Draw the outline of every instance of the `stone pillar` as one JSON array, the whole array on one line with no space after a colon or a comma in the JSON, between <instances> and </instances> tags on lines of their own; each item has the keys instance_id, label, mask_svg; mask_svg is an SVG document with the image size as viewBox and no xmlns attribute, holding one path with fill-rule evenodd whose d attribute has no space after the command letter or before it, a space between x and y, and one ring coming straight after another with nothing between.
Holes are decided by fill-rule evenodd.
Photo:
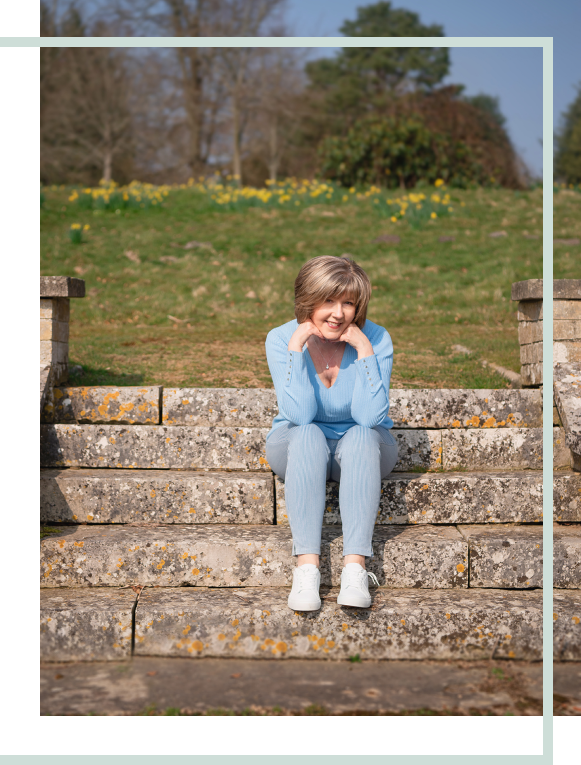
<instances>
[{"instance_id":1,"label":"stone pillar","mask_svg":"<svg viewBox=\"0 0 581 765\"><path fill-rule=\"evenodd\" d=\"M40 366L45 368L50 367L50 386L59 385L68 380L68 346L69 332L70 298L85 296L85 281L77 278L60 276L50 277L40 276Z\"/></svg>"},{"instance_id":2,"label":"stone pillar","mask_svg":"<svg viewBox=\"0 0 581 765\"><path fill-rule=\"evenodd\" d=\"M543 352L542 338L543 330L543 302L542 297L543 279L532 279L512 284L512 300L518 301L519 342L520 346L521 376L523 387L539 387L543 382L542 370ZM554 363L581 362L581 280L553 280L553 351Z\"/></svg>"}]
</instances>

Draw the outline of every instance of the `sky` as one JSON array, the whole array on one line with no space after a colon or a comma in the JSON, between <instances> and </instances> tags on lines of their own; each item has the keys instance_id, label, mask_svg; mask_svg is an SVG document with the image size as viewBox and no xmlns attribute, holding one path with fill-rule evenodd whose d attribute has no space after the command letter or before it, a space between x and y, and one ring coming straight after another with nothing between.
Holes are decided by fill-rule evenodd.
<instances>
[{"instance_id":1,"label":"sky","mask_svg":"<svg viewBox=\"0 0 581 765\"><path fill-rule=\"evenodd\" d=\"M562 113L577 95L576 85L581 83L581 47L578 40L581 27L581 0L489 0L479 3L470 0L394 0L391 5L418 13L422 24L442 24L446 36L554 36L554 104L555 128L559 126ZM475 95L482 92L499 97L501 110L507 119L507 128L514 146L534 174L540 175L542 171L542 50L533 48L451 48L451 71L445 82L466 85L465 95ZM339 28L345 19L355 19L357 6L371 4L363 0L287 0L287 21L294 36L340 37ZM333 50L320 48L311 55L330 55Z\"/></svg>"}]
</instances>

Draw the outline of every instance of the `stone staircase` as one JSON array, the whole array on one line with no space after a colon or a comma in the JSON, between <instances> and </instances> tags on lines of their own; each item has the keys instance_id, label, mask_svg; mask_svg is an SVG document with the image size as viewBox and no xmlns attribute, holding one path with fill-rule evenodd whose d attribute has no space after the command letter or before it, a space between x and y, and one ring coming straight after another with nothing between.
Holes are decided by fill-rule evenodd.
<instances>
[{"instance_id":1,"label":"stone staircase","mask_svg":"<svg viewBox=\"0 0 581 765\"><path fill-rule=\"evenodd\" d=\"M337 484L328 483L321 563L323 606L319 612L292 612L286 605L293 562L283 482L273 476L264 454L264 440L277 409L274 390L55 387L44 405L41 429L41 526L47 530L41 542L41 655L44 661L99 661L141 656L334 659L482 659L541 660L542 654L542 406L540 390L391 390L391 412L401 455L393 473L383 484L370 565L380 582L370 609L348 609L335 603L341 568L341 532ZM571 455L558 419L554 428L555 658L581 661L581 474L570 469Z\"/></svg>"}]
</instances>

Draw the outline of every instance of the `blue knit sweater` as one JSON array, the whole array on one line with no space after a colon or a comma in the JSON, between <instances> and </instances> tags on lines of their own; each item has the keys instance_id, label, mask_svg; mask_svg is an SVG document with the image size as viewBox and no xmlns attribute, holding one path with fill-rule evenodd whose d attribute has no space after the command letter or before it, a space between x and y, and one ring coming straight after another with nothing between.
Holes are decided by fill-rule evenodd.
<instances>
[{"instance_id":1,"label":"blue knit sweater","mask_svg":"<svg viewBox=\"0 0 581 765\"><path fill-rule=\"evenodd\" d=\"M316 423L328 439L340 439L354 424L371 428L379 425L390 429L394 424L388 416L390 379L393 362L393 346L388 331L367 319L362 329L373 348L375 354L357 361L357 352L351 345L346 344L338 375L332 387L327 389L318 376L306 345L302 352L288 351L288 342L299 325L296 319L270 331L266 339L266 355L277 396L279 414L274 418L272 431L286 422L298 425Z\"/></svg>"}]
</instances>

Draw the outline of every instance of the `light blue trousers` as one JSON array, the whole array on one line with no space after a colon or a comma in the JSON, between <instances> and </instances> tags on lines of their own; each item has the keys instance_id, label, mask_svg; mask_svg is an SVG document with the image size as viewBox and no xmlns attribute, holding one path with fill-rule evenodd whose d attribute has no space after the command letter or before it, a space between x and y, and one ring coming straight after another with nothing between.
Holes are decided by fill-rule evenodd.
<instances>
[{"instance_id":1,"label":"light blue trousers","mask_svg":"<svg viewBox=\"0 0 581 765\"><path fill-rule=\"evenodd\" d=\"M355 554L373 558L372 536L381 494L381 480L391 472L397 460L397 443L390 431L384 427L369 428L354 425L340 440L328 439L316 424L298 426L287 423L270 432L266 442L266 456L273 471L284 480L286 505L293 538L293 555L320 553L322 527L325 508L326 480L339 481L339 500L343 534L343 555Z\"/></svg>"}]
</instances>

